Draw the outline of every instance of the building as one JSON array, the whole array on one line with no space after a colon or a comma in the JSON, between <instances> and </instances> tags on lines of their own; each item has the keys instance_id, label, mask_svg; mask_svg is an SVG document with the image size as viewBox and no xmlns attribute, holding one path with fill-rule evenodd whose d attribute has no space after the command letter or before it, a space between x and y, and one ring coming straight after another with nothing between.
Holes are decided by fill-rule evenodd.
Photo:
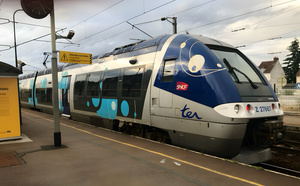
<instances>
[{"instance_id":1,"label":"building","mask_svg":"<svg viewBox=\"0 0 300 186\"><path fill-rule=\"evenodd\" d=\"M272 86L277 88L285 85L282 85L283 82L286 82L285 75L284 71L279 61L279 58L277 57L273 57L275 58L271 61L263 61L258 67L263 73L269 82Z\"/></svg>"}]
</instances>

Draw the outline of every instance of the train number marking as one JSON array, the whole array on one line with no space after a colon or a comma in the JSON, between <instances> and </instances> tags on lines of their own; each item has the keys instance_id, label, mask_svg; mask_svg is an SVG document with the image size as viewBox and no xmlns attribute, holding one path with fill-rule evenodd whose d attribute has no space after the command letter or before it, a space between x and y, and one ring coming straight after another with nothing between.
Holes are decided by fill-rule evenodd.
<instances>
[{"instance_id":1,"label":"train number marking","mask_svg":"<svg viewBox=\"0 0 300 186\"><path fill-rule=\"evenodd\" d=\"M192 113L194 112L191 111L187 111L191 108L187 108L187 103L182 110L180 110L182 114L182 117L185 118L191 118L196 117L198 119L202 119L202 117L199 117L197 113L197 112Z\"/></svg>"},{"instance_id":2,"label":"train number marking","mask_svg":"<svg viewBox=\"0 0 300 186\"><path fill-rule=\"evenodd\" d=\"M272 106L258 106L260 107L255 107L256 112L270 112L272 110L271 107Z\"/></svg>"}]
</instances>

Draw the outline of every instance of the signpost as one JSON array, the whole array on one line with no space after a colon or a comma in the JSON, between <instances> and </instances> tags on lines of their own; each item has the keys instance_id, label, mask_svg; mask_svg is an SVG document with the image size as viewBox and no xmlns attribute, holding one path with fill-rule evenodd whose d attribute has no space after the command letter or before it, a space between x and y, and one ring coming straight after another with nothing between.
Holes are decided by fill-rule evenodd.
<instances>
[{"instance_id":1,"label":"signpost","mask_svg":"<svg viewBox=\"0 0 300 186\"><path fill-rule=\"evenodd\" d=\"M59 51L59 62L70 63L88 64L92 64L92 54L86 53L71 52L65 51Z\"/></svg>"},{"instance_id":2,"label":"signpost","mask_svg":"<svg viewBox=\"0 0 300 186\"><path fill-rule=\"evenodd\" d=\"M1 123L0 132L0 140L5 139L16 137L20 137L21 136L20 125L19 104L18 99L18 89L17 78L13 77L14 78L0 78L0 111L1 109L0 116Z\"/></svg>"},{"instance_id":3,"label":"signpost","mask_svg":"<svg viewBox=\"0 0 300 186\"><path fill-rule=\"evenodd\" d=\"M20 70L0 61L0 141L15 139L21 139L20 118L20 104L19 106L18 75L22 73Z\"/></svg>"},{"instance_id":4,"label":"signpost","mask_svg":"<svg viewBox=\"0 0 300 186\"><path fill-rule=\"evenodd\" d=\"M298 83L296 83L295 87L296 89L300 89L300 82Z\"/></svg>"},{"instance_id":5,"label":"signpost","mask_svg":"<svg viewBox=\"0 0 300 186\"><path fill-rule=\"evenodd\" d=\"M287 83L287 81L285 77L279 77L277 80L277 86L281 88L284 87Z\"/></svg>"}]
</instances>

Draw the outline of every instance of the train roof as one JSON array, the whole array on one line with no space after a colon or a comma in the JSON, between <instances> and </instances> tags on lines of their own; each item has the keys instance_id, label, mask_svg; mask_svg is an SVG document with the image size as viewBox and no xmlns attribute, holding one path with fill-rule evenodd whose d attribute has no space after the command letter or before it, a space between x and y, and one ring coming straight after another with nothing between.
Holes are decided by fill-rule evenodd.
<instances>
[{"instance_id":1,"label":"train roof","mask_svg":"<svg viewBox=\"0 0 300 186\"><path fill-rule=\"evenodd\" d=\"M144 40L126 45L119 47L115 48L113 51L106 53L103 55L98 57L98 59L99 59L111 56L111 55L127 54L126 57L133 56L143 54L160 50L165 42L171 35L164 35L148 40ZM231 48L235 48L233 46L221 41L206 37L202 36L192 35L191 36L197 39L206 45L214 45L227 47ZM122 55L122 58L126 56Z\"/></svg>"},{"instance_id":2,"label":"train roof","mask_svg":"<svg viewBox=\"0 0 300 186\"><path fill-rule=\"evenodd\" d=\"M20 76L19 78L20 80L35 77L36 73L37 73L38 76L50 74L52 73L52 69L50 68L48 68L44 70L37 71L33 73L28 74ZM57 71L59 72L70 69L76 68L84 65L80 64L76 64L68 63L70 64L60 65L57 67Z\"/></svg>"},{"instance_id":3,"label":"train roof","mask_svg":"<svg viewBox=\"0 0 300 186\"><path fill-rule=\"evenodd\" d=\"M165 44L166 40L172 36L173 35L163 35L148 40L144 40L126 45L115 48L114 50L101 56L94 57L93 59L99 59L111 56L112 55L122 55L119 57L126 57L139 55L148 53L161 50L162 46ZM235 48L233 46L221 41L206 37L202 36L194 35L190 35L190 36L195 38L206 45L214 45L227 47L231 48ZM51 68L48 68L48 69L21 76L20 79L25 79L34 77L38 72L38 76L49 74L51 74ZM64 64L66 65L62 65L58 66L58 72L83 66L85 65L79 64Z\"/></svg>"},{"instance_id":4,"label":"train roof","mask_svg":"<svg viewBox=\"0 0 300 186\"><path fill-rule=\"evenodd\" d=\"M233 48L235 47L231 45L222 41L221 41L214 39L202 36L192 35L194 37L203 43L203 44L208 45L213 45L226 47Z\"/></svg>"},{"instance_id":5,"label":"train roof","mask_svg":"<svg viewBox=\"0 0 300 186\"><path fill-rule=\"evenodd\" d=\"M131 56L143 54L156 51L156 50L160 50L165 42L171 35L162 35L148 40L144 40L126 45L119 47L115 48L113 51L106 53L103 55L99 57L99 59L111 56L112 55L126 54Z\"/></svg>"}]
</instances>

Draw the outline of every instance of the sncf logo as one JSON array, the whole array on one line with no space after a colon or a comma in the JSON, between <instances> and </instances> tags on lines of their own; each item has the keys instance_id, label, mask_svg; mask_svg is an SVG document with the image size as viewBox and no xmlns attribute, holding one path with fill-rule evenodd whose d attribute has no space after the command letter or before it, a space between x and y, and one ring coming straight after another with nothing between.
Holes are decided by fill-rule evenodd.
<instances>
[{"instance_id":1,"label":"sncf logo","mask_svg":"<svg viewBox=\"0 0 300 186\"><path fill-rule=\"evenodd\" d=\"M186 91L188 87L188 84L187 84L183 82L177 82L176 85L176 90L179 90Z\"/></svg>"}]
</instances>

